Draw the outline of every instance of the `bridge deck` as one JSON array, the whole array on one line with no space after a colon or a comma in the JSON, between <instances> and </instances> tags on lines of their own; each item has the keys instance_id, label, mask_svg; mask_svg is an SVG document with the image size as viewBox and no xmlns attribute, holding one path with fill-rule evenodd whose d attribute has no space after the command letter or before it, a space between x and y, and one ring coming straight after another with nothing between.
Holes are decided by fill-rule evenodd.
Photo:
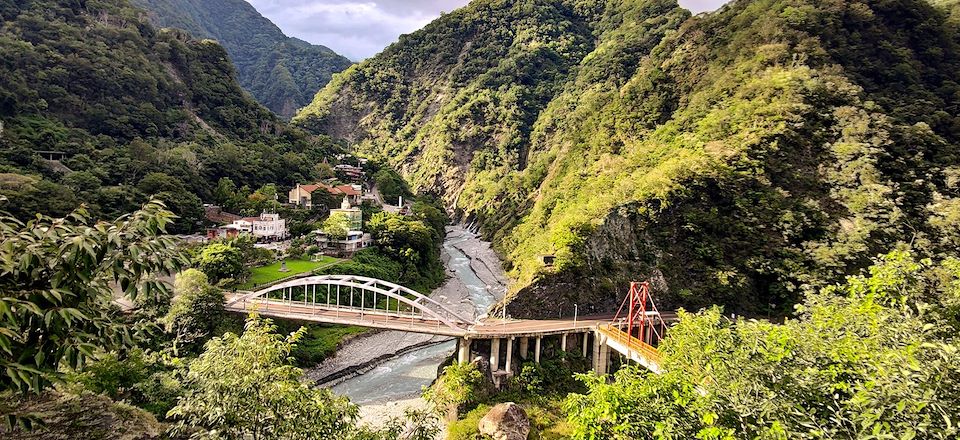
<instances>
[{"instance_id":1,"label":"bridge deck","mask_svg":"<svg viewBox=\"0 0 960 440\"><path fill-rule=\"evenodd\" d=\"M345 325L353 325L379 329L396 330L427 334L457 337L464 337L467 333L466 327L460 331L456 331L437 320L404 314L390 314L379 311L362 310L347 308L325 307L277 301L258 301L247 303L237 303L227 306L227 310L242 313L256 312L263 316L321 323Z\"/></svg>"},{"instance_id":2,"label":"bridge deck","mask_svg":"<svg viewBox=\"0 0 960 440\"><path fill-rule=\"evenodd\" d=\"M611 322L612 316L591 316L580 319L536 320L508 320L488 319L475 324L463 323L462 329L456 330L428 317L400 312L386 312L382 310L364 310L346 307L327 307L323 305L303 304L295 302L273 300L228 303L227 310L240 313L256 312L264 316L330 324L353 325L373 328L404 331L427 334L476 339L484 339L514 337L533 337L588 332L607 325Z\"/></svg>"},{"instance_id":3,"label":"bridge deck","mask_svg":"<svg viewBox=\"0 0 960 440\"><path fill-rule=\"evenodd\" d=\"M661 369L661 354L656 348L621 330L608 325L599 325L596 330L601 334L606 337L606 344L626 357L656 373L660 373Z\"/></svg>"}]
</instances>

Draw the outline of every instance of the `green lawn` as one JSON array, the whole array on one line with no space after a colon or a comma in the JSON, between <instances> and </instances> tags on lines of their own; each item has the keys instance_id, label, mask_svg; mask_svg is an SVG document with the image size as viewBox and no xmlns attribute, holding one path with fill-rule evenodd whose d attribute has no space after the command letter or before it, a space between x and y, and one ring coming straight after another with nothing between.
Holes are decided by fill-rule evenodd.
<instances>
[{"instance_id":1,"label":"green lawn","mask_svg":"<svg viewBox=\"0 0 960 440\"><path fill-rule=\"evenodd\" d=\"M286 260L287 272L280 272L281 263L277 262L266 266L251 269L251 274L248 281L238 286L238 289L250 289L257 286L274 281L295 275L312 271L316 269L340 261L334 257L321 256L318 261L296 260Z\"/></svg>"}]
</instances>

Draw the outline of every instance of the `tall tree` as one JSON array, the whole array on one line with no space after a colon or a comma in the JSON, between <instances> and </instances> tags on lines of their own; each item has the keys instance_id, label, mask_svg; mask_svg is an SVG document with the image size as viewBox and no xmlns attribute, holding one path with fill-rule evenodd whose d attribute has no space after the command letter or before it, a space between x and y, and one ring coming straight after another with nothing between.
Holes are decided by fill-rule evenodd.
<instances>
[{"instance_id":1,"label":"tall tree","mask_svg":"<svg viewBox=\"0 0 960 440\"><path fill-rule=\"evenodd\" d=\"M321 230L329 238L333 240L341 240L345 238L350 229L351 222L348 216L343 213L337 212L330 215L321 225Z\"/></svg>"},{"instance_id":2,"label":"tall tree","mask_svg":"<svg viewBox=\"0 0 960 440\"><path fill-rule=\"evenodd\" d=\"M253 315L248 319L242 336L230 333L209 342L204 353L190 365L187 377L187 391L168 415L178 421L173 431L184 434L194 429L201 429L203 433L227 440L256 439L351 439L356 431L354 424L358 410L345 398L336 396L328 389L314 388L301 381L302 371L290 364L290 351L304 333L304 328L285 337L276 333L276 328L271 321Z\"/></svg>"},{"instance_id":3,"label":"tall tree","mask_svg":"<svg viewBox=\"0 0 960 440\"><path fill-rule=\"evenodd\" d=\"M167 288L157 277L175 272L187 262L173 240L163 234L173 217L160 202L150 202L139 211L111 222L94 223L82 207L61 220L41 216L26 223L4 216L0 218L0 355L0 390L40 391L61 378L65 369L81 369L87 361L98 353L132 345L139 325L125 323L113 301L117 293L134 299L166 293Z\"/></svg>"},{"instance_id":4,"label":"tall tree","mask_svg":"<svg viewBox=\"0 0 960 440\"><path fill-rule=\"evenodd\" d=\"M200 270L207 275L212 282L216 283L226 279L238 279L245 274L244 261L244 257L242 252L239 248L228 242L215 242L206 246L195 259L195 263Z\"/></svg>"},{"instance_id":5,"label":"tall tree","mask_svg":"<svg viewBox=\"0 0 960 440\"><path fill-rule=\"evenodd\" d=\"M916 261L906 252L895 252L880 260L866 275L850 278L845 285L830 287L808 297L794 318L780 324L742 319L732 323L716 308L696 314L682 313L680 324L671 328L661 346L663 374L657 375L631 367L618 371L612 384L597 376L584 376L591 392L570 397L566 407L577 439L699 439L870 439L892 438L955 439L960 433L960 351L956 338L960 313L960 261L950 259L935 266L929 261Z\"/></svg>"},{"instance_id":6,"label":"tall tree","mask_svg":"<svg viewBox=\"0 0 960 440\"><path fill-rule=\"evenodd\" d=\"M181 348L185 346L190 347L210 337L223 318L224 308L224 296L222 291L209 283L208 278L204 273L196 269L189 269L177 275L174 287L175 296L169 311L161 320L167 332L174 336L174 352L178 357Z\"/></svg>"}]
</instances>

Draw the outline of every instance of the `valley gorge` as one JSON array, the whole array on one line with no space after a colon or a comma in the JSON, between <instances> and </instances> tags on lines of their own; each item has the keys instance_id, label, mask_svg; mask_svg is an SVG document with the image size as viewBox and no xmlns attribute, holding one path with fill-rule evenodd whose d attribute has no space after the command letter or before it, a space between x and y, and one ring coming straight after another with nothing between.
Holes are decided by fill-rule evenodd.
<instances>
[{"instance_id":1,"label":"valley gorge","mask_svg":"<svg viewBox=\"0 0 960 440\"><path fill-rule=\"evenodd\" d=\"M954 205L952 179L958 143L958 36L944 9L920 0L906 3L733 1L716 12L693 17L671 0L658 1L528 2L480 1L445 16L339 75L294 120L299 126L356 144L358 151L395 165L417 189L440 196L457 219L476 225L503 255L515 286L509 296L514 314L536 316L545 300L607 311L619 297L609 292L633 279L656 279L658 294L667 306L696 309L717 302L738 313L757 314L771 308L789 310L802 290L830 284L869 264L871 258L898 242L952 243L951 232L938 221Z\"/></svg>"},{"instance_id":2,"label":"valley gorge","mask_svg":"<svg viewBox=\"0 0 960 440\"><path fill-rule=\"evenodd\" d=\"M0 439L473 440L488 439L956 439L960 434L960 50L960 0L732 0L714 10L690 11L676 0L278 1L273 11L243 0L0 0L0 416ZM405 19L417 29L356 64L339 53L355 53L310 37L327 31L393 33ZM317 9L343 20L307 20Z\"/></svg>"}]
</instances>

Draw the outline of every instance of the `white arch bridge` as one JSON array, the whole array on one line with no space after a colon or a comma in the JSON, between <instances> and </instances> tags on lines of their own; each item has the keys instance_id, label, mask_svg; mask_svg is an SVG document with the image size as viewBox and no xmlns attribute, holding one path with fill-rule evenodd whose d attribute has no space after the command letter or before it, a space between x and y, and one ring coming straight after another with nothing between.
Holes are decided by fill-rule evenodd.
<instances>
[{"instance_id":1,"label":"white arch bridge","mask_svg":"<svg viewBox=\"0 0 960 440\"><path fill-rule=\"evenodd\" d=\"M300 278L277 284L256 292L241 292L226 301L226 309L237 312L257 311L261 315L338 324L357 325L369 327L451 336L464 336L475 323L472 317L467 317L414 290L386 281L354 275L322 275Z\"/></svg>"},{"instance_id":2,"label":"white arch bridge","mask_svg":"<svg viewBox=\"0 0 960 440\"><path fill-rule=\"evenodd\" d=\"M551 320L508 320L486 319L478 322L418 292L387 281L352 275L320 275L294 279L271 286L256 292L238 292L227 296L226 309L238 313L256 312L264 316L333 324L350 325L458 337L458 362L468 362L472 356L471 346L473 341L483 341L490 353L490 363L495 371L511 374L515 365L512 360L514 352L525 360L532 344L534 361L539 362L543 339L549 337L559 351L581 351L583 356L593 358L593 370L606 374L610 348L658 373L660 356L655 346L662 332L654 339L654 331L642 331L635 337L633 327L624 328L625 322L612 316L606 316ZM640 309L642 328L661 326L676 320L676 314ZM504 369L500 370L502 347L505 355ZM632 305L629 314L635 315Z\"/></svg>"}]
</instances>

